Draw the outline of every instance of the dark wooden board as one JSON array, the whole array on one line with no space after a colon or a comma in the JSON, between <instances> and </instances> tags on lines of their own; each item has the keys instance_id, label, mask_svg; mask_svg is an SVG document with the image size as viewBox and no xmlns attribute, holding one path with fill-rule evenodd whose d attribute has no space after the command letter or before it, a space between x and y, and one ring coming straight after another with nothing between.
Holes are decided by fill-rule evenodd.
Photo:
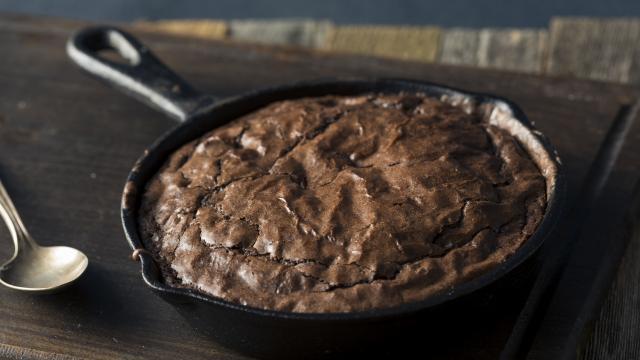
<instances>
[{"instance_id":1,"label":"dark wooden board","mask_svg":"<svg viewBox=\"0 0 640 360\"><path fill-rule=\"evenodd\" d=\"M592 322L587 325L587 329L593 331L586 335L587 339L580 347L579 355L581 359L636 359L640 358L640 297L640 263L638 259L640 255L640 187L637 187L628 218L631 238L621 262L614 281L599 311L589 314L587 309L585 320ZM604 278L602 282L608 282Z\"/></svg>"},{"instance_id":2,"label":"dark wooden board","mask_svg":"<svg viewBox=\"0 0 640 360\"><path fill-rule=\"evenodd\" d=\"M69 34L84 24L55 20L4 16L0 21L0 174L33 235L44 244L69 244L87 252L91 262L88 273L77 285L58 295L33 297L0 289L0 357L52 358L68 356L87 358L243 358L202 337L182 320L172 307L153 296L140 280L138 264L129 260L130 251L124 240L118 217L120 194L129 168L147 145L174 125L172 121L85 76L67 60L63 47ZM221 97L275 84L324 77L397 77L427 80L472 90L495 93L515 100L557 147L566 165L569 185L569 206L580 199L580 188L620 106L631 103L637 94L629 87L602 83L414 63L289 49L206 41L137 33L160 57L197 87ZM526 296L525 291L506 306L493 323L482 325L471 323L462 331L455 348L444 346L436 351L442 358L465 357L495 359L502 349ZM0 259L10 254L8 233L0 232ZM551 244L564 240L556 237L548 240Z\"/></svg>"},{"instance_id":3,"label":"dark wooden board","mask_svg":"<svg viewBox=\"0 0 640 360\"><path fill-rule=\"evenodd\" d=\"M598 314L603 299L607 294L630 237L631 222L627 220L638 216L632 212L638 199L634 194L634 187L640 170L637 165L640 144L634 141L640 130L640 101L631 106L623 106L616 117L599 150L581 189L580 198L572 204L567 215L556 231L556 237L564 239L558 247L544 247L546 260L538 274L527 301L502 358L509 359L518 356L529 359L573 359L584 355L585 342L618 342L619 332L612 329L608 332L590 334L595 319L600 315L600 322L611 324L612 320L621 323L618 309L610 309ZM634 336L624 341L640 342L640 333L630 325L625 331ZM613 352L617 358L638 358L640 354L633 356L622 356L626 352L617 348ZM627 272L618 275L623 278L634 273L632 268L622 266L620 270ZM637 283L626 281L626 287L632 293L637 287ZM623 311L634 311L632 303L628 303Z\"/></svg>"},{"instance_id":4,"label":"dark wooden board","mask_svg":"<svg viewBox=\"0 0 640 360\"><path fill-rule=\"evenodd\" d=\"M637 235L633 236L638 218L640 195L637 191L637 182L640 165L640 101L616 121L607 138L607 143L598 154L592 174L586 186L590 196L576 212L580 213L573 234L575 244L567 260L566 268L557 285L531 347L528 359L544 359L555 358L572 359L577 355L582 358L591 359L611 358L620 359L640 359L640 322L638 316L638 291L640 284L633 262L638 262ZM598 311L605 297L609 303L602 312ZM625 304L618 308L611 307L611 302ZM590 334L593 327L599 328L598 332ZM613 282L617 283L606 297ZM621 258L620 272L615 276ZM608 334L601 328L609 326Z\"/></svg>"}]
</instances>

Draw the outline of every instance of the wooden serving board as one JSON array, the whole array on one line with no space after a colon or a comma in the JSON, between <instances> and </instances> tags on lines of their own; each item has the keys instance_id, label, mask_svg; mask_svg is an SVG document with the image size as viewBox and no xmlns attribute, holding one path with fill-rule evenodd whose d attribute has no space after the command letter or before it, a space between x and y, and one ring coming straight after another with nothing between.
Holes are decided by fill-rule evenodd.
<instances>
[{"instance_id":1,"label":"wooden serving board","mask_svg":"<svg viewBox=\"0 0 640 360\"><path fill-rule=\"evenodd\" d=\"M84 358L98 359L117 358L244 358L199 335L167 304L155 296L143 284L139 274L139 264L132 262L119 220L120 196L128 170L147 145L176 123L84 75L69 62L63 48L70 33L86 23L5 15L0 17L0 175L35 238L46 245L68 244L84 251L91 258L87 275L63 293L45 296L31 296L0 289L0 357L49 359ZM389 77L425 80L476 91L493 93L515 100L556 146L564 162L568 183L567 216L544 250L550 254L570 238L592 238L603 228L617 228L631 202L631 190L640 173L640 132L634 117L621 116L621 110L633 103L639 92L621 85L457 67L451 67L251 45L168 37L136 32L165 62L197 87L222 98L265 86L326 77ZM576 346L606 340L616 334L600 333L595 340L583 336L586 324L573 328L578 314L598 317L600 301L609 288L601 286L586 292L596 303L584 314L581 309L575 317L551 316L565 305L563 299L583 298L579 278L582 269L599 270L600 282L611 283L628 237L622 234L606 238L614 252L603 261L601 247L580 247L591 264L574 263L564 273L575 277L560 289L570 294L560 296L554 288L548 295L550 306L534 306L541 311L536 322L521 312L530 292L530 286L513 293L504 307L487 322L468 321L452 344L429 344L428 352L439 358L495 359L503 352L516 323L526 336L513 348L523 356L537 356L535 351L568 335L580 337ZM8 232L0 231L0 259L8 258L11 252ZM547 340L537 329L544 327L572 330ZM608 216L597 215L607 210Z\"/></svg>"}]
</instances>

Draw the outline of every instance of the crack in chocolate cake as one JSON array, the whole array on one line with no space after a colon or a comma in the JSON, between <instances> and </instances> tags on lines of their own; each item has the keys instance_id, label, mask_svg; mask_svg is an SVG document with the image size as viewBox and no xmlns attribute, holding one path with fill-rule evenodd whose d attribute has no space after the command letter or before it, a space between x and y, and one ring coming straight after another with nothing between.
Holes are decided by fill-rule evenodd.
<instances>
[{"instance_id":1,"label":"crack in chocolate cake","mask_svg":"<svg viewBox=\"0 0 640 360\"><path fill-rule=\"evenodd\" d=\"M141 236L161 266L165 280L174 286L191 288L229 301L258 308L297 312L350 312L381 308L424 299L478 276L506 260L533 234L546 212L546 180L519 142L509 132L488 123L479 110L461 107L421 94L400 93L308 98L276 102L211 131L178 149L148 184L139 214Z\"/></svg>"}]
</instances>

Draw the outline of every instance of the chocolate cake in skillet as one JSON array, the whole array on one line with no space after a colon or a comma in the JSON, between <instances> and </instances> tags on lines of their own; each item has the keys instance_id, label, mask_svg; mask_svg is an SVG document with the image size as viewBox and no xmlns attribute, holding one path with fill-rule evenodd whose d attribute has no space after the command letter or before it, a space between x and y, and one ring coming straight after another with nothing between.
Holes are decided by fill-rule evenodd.
<instances>
[{"instance_id":1,"label":"chocolate cake in skillet","mask_svg":"<svg viewBox=\"0 0 640 360\"><path fill-rule=\"evenodd\" d=\"M239 304L266 309L296 312L349 312L376 309L421 300L476 277L506 260L533 234L544 215L546 206L546 179L514 136L505 130L489 124L479 111L420 94L401 93L307 98L276 102L211 131L175 151L147 186L139 213L140 230L143 240L161 266L165 280L173 286L186 287Z\"/></svg>"}]
</instances>

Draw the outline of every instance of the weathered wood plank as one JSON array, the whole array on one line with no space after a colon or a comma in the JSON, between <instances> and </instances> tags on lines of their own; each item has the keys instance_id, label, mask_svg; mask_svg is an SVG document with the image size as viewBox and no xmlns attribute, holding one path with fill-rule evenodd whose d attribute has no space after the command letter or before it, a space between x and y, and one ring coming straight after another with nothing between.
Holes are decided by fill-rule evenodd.
<instances>
[{"instance_id":1,"label":"weathered wood plank","mask_svg":"<svg viewBox=\"0 0 640 360\"><path fill-rule=\"evenodd\" d=\"M441 30L436 27L402 27L380 26L339 26L331 29L325 48L329 50L348 53L355 53L387 57L397 59L432 62L436 60L439 47Z\"/></svg>"},{"instance_id":2,"label":"weathered wood plank","mask_svg":"<svg viewBox=\"0 0 640 360\"><path fill-rule=\"evenodd\" d=\"M133 23L133 26L142 30L146 31L163 33L172 35L187 36L206 39L223 39L228 36L229 28L228 23L224 21L208 20L162 20L158 21L138 21Z\"/></svg>"},{"instance_id":3,"label":"weathered wood plank","mask_svg":"<svg viewBox=\"0 0 640 360\"><path fill-rule=\"evenodd\" d=\"M488 29L480 31L479 48L478 52L479 56L478 66L483 67L489 67L502 69L536 73L541 71L547 42L547 32L542 30L504 29L498 30Z\"/></svg>"},{"instance_id":4,"label":"weathered wood plank","mask_svg":"<svg viewBox=\"0 0 640 360\"><path fill-rule=\"evenodd\" d=\"M480 31L478 30L461 28L452 28L443 31L442 36L441 48L439 58L439 62L446 64L477 66L478 64L478 50L480 35Z\"/></svg>"},{"instance_id":5,"label":"weathered wood plank","mask_svg":"<svg viewBox=\"0 0 640 360\"><path fill-rule=\"evenodd\" d=\"M325 21L303 20L272 20L268 21L262 20L232 20L229 25L229 35L231 39L252 42L268 44L285 44L315 48L323 45L325 41L327 34L332 26L331 22Z\"/></svg>"},{"instance_id":6,"label":"weathered wood plank","mask_svg":"<svg viewBox=\"0 0 640 360\"><path fill-rule=\"evenodd\" d=\"M613 81L627 83L632 81L637 83L640 77L640 19L606 19L584 18L555 18L551 20L549 58L547 72L556 75L567 75L585 78Z\"/></svg>"},{"instance_id":7,"label":"weathered wood plank","mask_svg":"<svg viewBox=\"0 0 640 360\"><path fill-rule=\"evenodd\" d=\"M539 73L543 68L545 51L547 44L547 32L543 30L529 29L482 29L478 30L457 28L443 31L443 38L440 58L440 62L450 64L457 64L534 73Z\"/></svg>"}]
</instances>

